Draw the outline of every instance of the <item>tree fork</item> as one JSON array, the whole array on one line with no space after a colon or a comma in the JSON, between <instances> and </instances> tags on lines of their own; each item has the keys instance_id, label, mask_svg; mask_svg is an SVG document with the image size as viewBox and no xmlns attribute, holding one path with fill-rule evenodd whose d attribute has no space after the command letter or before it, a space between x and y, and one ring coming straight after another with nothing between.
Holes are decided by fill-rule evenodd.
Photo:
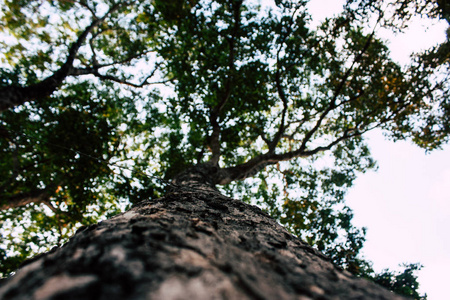
<instances>
[{"instance_id":1,"label":"tree fork","mask_svg":"<svg viewBox=\"0 0 450 300\"><path fill-rule=\"evenodd\" d=\"M224 196L215 190L194 171L189 178L189 171L174 182L179 186L160 199L143 201L128 211L103 222L80 229L67 244L48 253L29 261L19 269L15 275L4 282L0 289L0 299L207 299L405 299L363 279L357 278L333 265L327 258L294 236L258 208Z\"/></svg>"}]
</instances>

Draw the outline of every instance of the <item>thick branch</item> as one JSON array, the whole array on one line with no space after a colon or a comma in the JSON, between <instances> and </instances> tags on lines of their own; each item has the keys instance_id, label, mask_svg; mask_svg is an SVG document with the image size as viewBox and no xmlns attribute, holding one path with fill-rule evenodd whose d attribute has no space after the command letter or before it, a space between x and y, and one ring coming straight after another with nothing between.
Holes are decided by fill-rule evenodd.
<instances>
[{"instance_id":1,"label":"thick branch","mask_svg":"<svg viewBox=\"0 0 450 300\"><path fill-rule=\"evenodd\" d=\"M43 190L32 191L34 192L22 193L2 200L3 203L0 206L0 210L8 210L6 209L21 207L31 203L36 203L36 204L49 202L48 201L48 200L50 196L47 190L45 189L41 189Z\"/></svg>"},{"instance_id":2,"label":"thick branch","mask_svg":"<svg viewBox=\"0 0 450 300\"><path fill-rule=\"evenodd\" d=\"M4 111L8 109L22 104L26 102L50 96L62 83L64 80L70 73L73 67L73 63L79 50L92 30L104 21L106 17L121 6L121 4L115 4L102 18L94 19L90 25L80 34L75 42L70 47L65 63L55 72L49 77L36 84L24 87L18 86L8 86L0 89L0 111Z\"/></svg>"},{"instance_id":3,"label":"thick branch","mask_svg":"<svg viewBox=\"0 0 450 300\"><path fill-rule=\"evenodd\" d=\"M298 149L298 150L286 152L287 153L277 154L268 152L254 158L243 164L233 167L218 170L218 173L214 179L216 184L224 185L233 182L231 181L243 180L247 178L252 177L267 166L275 164L281 161L286 161L300 157L308 157L324 151L330 150L333 147L344 140L363 134L355 128L351 128L344 131L342 135L326 145L317 147L311 150Z\"/></svg>"},{"instance_id":4,"label":"thick branch","mask_svg":"<svg viewBox=\"0 0 450 300\"><path fill-rule=\"evenodd\" d=\"M247 178L252 177L267 166L267 165L274 164L278 162L276 159L273 159L274 154L266 153L251 159L247 162L243 164L228 168L220 169L214 179L216 184L224 185L238 180L243 180Z\"/></svg>"}]
</instances>

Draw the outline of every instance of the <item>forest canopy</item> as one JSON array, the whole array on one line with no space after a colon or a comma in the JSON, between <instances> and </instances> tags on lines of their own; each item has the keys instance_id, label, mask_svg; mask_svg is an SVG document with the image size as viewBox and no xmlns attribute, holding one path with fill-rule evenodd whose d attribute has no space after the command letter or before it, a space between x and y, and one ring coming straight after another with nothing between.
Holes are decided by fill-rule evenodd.
<instances>
[{"instance_id":1,"label":"forest canopy","mask_svg":"<svg viewBox=\"0 0 450 300\"><path fill-rule=\"evenodd\" d=\"M364 243L364 229L352 225L352 210L345 205L345 194L359 174L376 167L364 138L366 132L379 128L392 140L410 140L428 152L439 148L449 140L449 40L412 57L409 65L400 65L392 59L385 41L376 34L380 27L401 32L413 16L449 20L449 4L445 1L383 1L347 0L341 13L314 26L305 1L197 0L182 1L58 0L0 0L0 53L0 170L1 274L5 276L14 270L24 259L63 243L80 227L111 216L143 200L164 194L174 176L192 166L201 165L207 168L213 184L226 194L260 206L296 235L330 256L336 264L360 276L374 276L369 263L358 254ZM418 269L413 264L404 273Z\"/></svg>"}]
</instances>

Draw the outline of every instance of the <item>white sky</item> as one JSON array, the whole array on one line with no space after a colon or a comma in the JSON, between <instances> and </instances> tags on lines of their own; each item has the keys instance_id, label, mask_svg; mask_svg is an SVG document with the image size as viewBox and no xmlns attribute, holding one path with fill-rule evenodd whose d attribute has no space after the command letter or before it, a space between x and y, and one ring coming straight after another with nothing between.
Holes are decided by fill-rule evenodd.
<instances>
[{"instance_id":1,"label":"white sky","mask_svg":"<svg viewBox=\"0 0 450 300\"><path fill-rule=\"evenodd\" d=\"M363 251L366 258L374 262L375 271L380 271L385 268L397 269L399 263L411 263L420 262L424 267L418 274L421 293L427 293L429 300L448 300L448 272L450 265L450 146L448 145L442 150L427 154L421 149L409 142L391 142L386 140L380 132L369 133L369 144L373 156L378 162L379 168L378 172L369 172L359 177L347 198L347 203L355 212L354 225L368 227L367 239ZM418 51L445 39L445 31L448 26L444 23L426 25L418 19L405 34L394 36L379 32L384 37L389 39L392 56L397 62L407 62L411 51ZM329 16L340 10L343 0L312 0L309 7L315 21L325 16Z\"/></svg>"},{"instance_id":2,"label":"white sky","mask_svg":"<svg viewBox=\"0 0 450 300\"><path fill-rule=\"evenodd\" d=\"M369 143L374 158L378 161L379 167L378 172L370 172L359 177L347 198L348 204L355 212L354 224L360 226L368 227L367 239L363 251L366 258L373 261L375 270L380 271L384 268L396 269L399 263L419 262L425 267L418 273L421 293L427 292L429 300L440 300L448 299L448 271L450 267L450 195L448 191L450 183L450 146L448 145L442 150L426 155L422 150L408 142L392 142L386 141L379 131L370 135Z\"/></svg>"}]
</instances>

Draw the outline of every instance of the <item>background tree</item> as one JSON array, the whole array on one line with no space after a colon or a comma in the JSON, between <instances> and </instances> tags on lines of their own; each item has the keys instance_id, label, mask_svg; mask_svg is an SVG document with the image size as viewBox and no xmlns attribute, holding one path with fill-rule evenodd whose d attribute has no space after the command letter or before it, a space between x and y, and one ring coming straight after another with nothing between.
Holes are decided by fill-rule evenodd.
<instances>
[{"instance_id":1,"label":"background tree","mask_svg":"<svg viewBox=\"0 0 450 300\"><path fill-rule=\"evenodd\" d=\"M390 59L388 49L376 35L378 26L390 26L399 30L407 18L408 7L400 7L390 16L383 1L349 1L344 14L324 21L318 28L311 28L304 1L275 1L276 6L267 11L250 1L46 1L3 1L4 60L0 93L2 152L2 230L4 234L2 267L5 274L14 269L18 262L46 245L62 242L80 224L88 224L144 199L161 195L170 179L191 166L202 165L214 185L222 185L222 192L258 204L298 236L333 258L334 262L356 274L371 274L370 267L358 254L364 242L364 230L351 225L352 212L344 203L344 195L358 174L376 166L363 139L364 133L379 127L393 139L410 139L428 151L437 148L448 140L449 123L447 43L415 56L410 66L399 66ZM439 3L427 2L436 16L446 16ZM368 30L364 19L374 15L378 25ZM166 84L159 93L148 86L162 82Z\"/></svg>"}]
</instances>

